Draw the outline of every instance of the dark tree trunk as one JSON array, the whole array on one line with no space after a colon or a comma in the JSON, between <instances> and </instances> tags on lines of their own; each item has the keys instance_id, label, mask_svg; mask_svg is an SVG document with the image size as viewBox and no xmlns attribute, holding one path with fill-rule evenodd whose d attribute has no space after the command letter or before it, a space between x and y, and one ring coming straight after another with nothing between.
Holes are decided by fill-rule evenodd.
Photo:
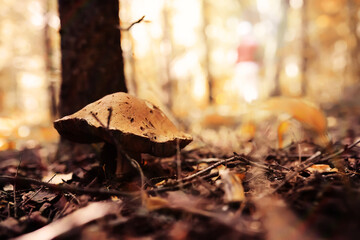
<instances>
[{"instance_id":1,"label":"dark tree trunk","mask_svg":"<svg viewBox=\"0 0 360 240\"><path fill-rule=\"evenodd\" d=\"M119 9L119 0L58 0L61 28L62 76L62 82L60 92L60 97L59 116L63 116L71 114L82 108L86 105L108 94L120 91L127 92L124 74L124 67L121 47L120 42L119 17L118 13ZM67 162L77 156L93 151L90 145L72 143L64 139L61 139L55 160Z\"/></svg>"},{"instance_id":2,"label":"dark tree trunk","mask_svg":"<svg viewBox=\"0 0 360 240\"><path fill-rule=\"evenodd\" d=\"M119 4L118 0L59 0L59 9L61 24L62 77L62 82L60 92L60 103L59 110L60 116L71 114L88 104L108 94L119 91L128 92L125 83L122 50L120 44L119 15L118 16Z\"/></svg>"}]
</instances>

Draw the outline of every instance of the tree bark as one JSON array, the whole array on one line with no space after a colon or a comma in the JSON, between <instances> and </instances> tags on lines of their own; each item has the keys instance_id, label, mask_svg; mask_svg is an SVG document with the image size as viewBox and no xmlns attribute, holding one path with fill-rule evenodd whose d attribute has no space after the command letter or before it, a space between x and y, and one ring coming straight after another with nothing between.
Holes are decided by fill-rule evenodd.
<instances>
[{"instance_id":1,"label":"tree bark","mask_svg":"<svg viewBox=\"0 0 360 240\"><path fill-rule=\"evenodd\" d=\"M119 4L118 0L93 0L89 1L83 0L58 0L61 25L60 33L61 37L62 64L62 82L60 92L60 100L59 113L61 117L75 112L89 103L94 101L108 94L120 91L127 92L125 81L122 53L120 42L119 17L118 13L119 9Z\"/></svg>"}]
</instances>

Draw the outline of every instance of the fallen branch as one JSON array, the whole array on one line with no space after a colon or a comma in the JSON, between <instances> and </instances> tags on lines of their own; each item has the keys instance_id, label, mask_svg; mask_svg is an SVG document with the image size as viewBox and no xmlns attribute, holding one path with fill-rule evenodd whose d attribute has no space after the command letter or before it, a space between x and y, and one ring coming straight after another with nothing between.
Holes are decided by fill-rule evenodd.
<instances>
[{"instance_id":1,"label":"fallen branch","mask_svg":"<svg viewBox=\"0 0 360 240\"><path fill-rule=\"evenodd\" d=\"M93 196L109 196L130 197L135 197L139 195L139 193L137 192L131 193L108 189L103 189L85 188L75 187L63 185L58 185L45 182L34 179L22 177L6 176L0 176L0 183L7 183L11 182L19 184L31 184L39 186L43 186L51 190L59 192L70 192L76 194L87 194Z\"/></svg>"}]
</instances>

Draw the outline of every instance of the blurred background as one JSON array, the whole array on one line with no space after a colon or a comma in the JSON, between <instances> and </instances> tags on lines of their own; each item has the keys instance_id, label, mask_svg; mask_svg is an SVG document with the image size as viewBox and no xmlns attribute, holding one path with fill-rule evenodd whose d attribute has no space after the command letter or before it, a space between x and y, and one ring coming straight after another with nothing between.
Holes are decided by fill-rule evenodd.
<instances>
[{"instance_id":1,"label":"blurred background","mask_svg":"<svg viewBox=\"0 0 360 240\"><path fill-rule=\"evenodd\" d=\"M242 117L251 109L252 103L274 96L295 96L310 100L320 106L326 111L341 106L359 105L359 94L360 4L359 0L231 0L223 1L209 0L120 0L120 26L113 27L125 28L145 16L141 22L121 32L121 38L127 84L130 93L149 100L158 105L179 124L185 126L189 131L200 134L202 128L237 125ZM52 122L56 117L56 109L61 78L60 26L56 0L22 0L19 7L19 2L11 0L0 0L0 150L31 146L41 142L55 142L59 137L52 127ZM216 129L210 134L227 134L228 130L220 131ZM336 118L332 117L329 124L335 126ZM243 131L253 131L250 126Z\"/></svg>"}]
</instances>

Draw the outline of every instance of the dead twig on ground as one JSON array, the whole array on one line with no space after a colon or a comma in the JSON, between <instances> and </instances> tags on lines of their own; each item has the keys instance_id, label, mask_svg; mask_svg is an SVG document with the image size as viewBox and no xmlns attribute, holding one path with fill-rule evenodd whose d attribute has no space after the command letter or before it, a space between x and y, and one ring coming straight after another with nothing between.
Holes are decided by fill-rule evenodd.
<instances>
[{"instance_id":1,"label":"dead twig on ground","mask_svg":"<svg viewBox=\"0 0 360 240\"><path fill-rule=\"evenodd\" d=\"M199 176L194 179L191 181L185 183L181 182L174 182L178 184L168 186L168 185L163 186L165 187L160 187L148 190L145 191L149 194L151 194L170 191L175 191L189 186L195 182L202 181L202 180L211 178L219 176L219 174L217 173L211 173L200 177Z\"/></svg>"},{"instance_id":2,"label":"dead twig on ground","mask_svg":"<svg viewBox=\"0 0 360 240\"><path fill-rule=\"evenodd\" d=\"M320 153L322 152L318 151L306 160L291 173L286 177L284 181L279 184L274 190L269 193L272 194L276 192L290 180L294 177L299 173L305 169L309 167L314 164L316 159L322 154ZM266 193L264 196L267 195Z\"/></svg>"},{"instance_id":3,"label":"dead twig on ground","mask_svg":"<svg viewBox=\"0 0 360 240\"><path fill-rule=\"evenodd\" d=\"M24 206L27 202L34 198L38 193L39 195L39 193L44 187L45 186L41 186L32 196L24 201L20 204L20 207ZM55 174L46 182L50 183L52 179L57 175Z\"/></svg>"},{"instance_id":4,"label":"dead twig on ground","mask_svg":"<svg viewBox=\"0 0 360 240\"><path fill-rule=\"evenodd\" d=\"M244 161L248 164L252 165L256 167L261 168L265 170L273 172L274 171L279 171L276 169L272 167L276 167L281 168L285 170L289 171L291 170L285 167L280 165L268 165L253 161L242 156L235 153L235 155L239 157L239 159L243 160Z\"/></svg>"},{"instance_id":5,"label":"dead twig on ground","mask_svg":"<svg viewBox=\"0 0 360 240\"><path fill-rule=\"evenodd\" d=\"M70 192L76 194L87 194L93 196L109 196L130 197L135 197L139 195L139 192L135 192L131 193L108 189L100 189L90 188L86 189L86 188L58 185L45 182L34 179L22 177L6 176L0 176L0 183L4 183L13 182L19 184L31 184L39 186L43 186L53 191L62 192Z\"/></svg>"},{"instance_id":6,"label":"dead twig on ground","mask_svg":"<svg viewBox=\"0 0 360 240\"><path fill-rule=\"evenodd\" d=\"M191 180L219 166L225 163L227 163L238 159L238 156L234 156L229 158L220 160L212 165L204 169L186 177L182 179L177 180L176 182L183 182Z\"/></svg>"},{"instance_id":7,"label":"dead twig on ground","mask_svg":"<svg viewBox=\"0 0 360 240\"><path fill-rule=\"evenodd\" d=\"M234 161L238 160L243 161L247 164L252 165L255 167L261 168L266 170L269 171L277 171L277 170L272 168L272 166L267 165L255 162L248 159L242 156L235 153L236 154L232 157L226 159L210 158L211 162L215 162L215 163L208 167L200 171L186 177L182 179L178 179L177 182L182 182L191 180L215 168L220 165ZM282 168L289 171L289 169L284 167L280 167Z\"/></svg>"},{"instance_id":8,"label":"dead twig on ground","mask_svg":"<svg viewBox=\"0 0 360 240\"><path fill-rule=\"evenodd\" d=\"M346 151L354 147L360 143L360 139L352 144L343 148L340 150L327 156L323 157L319 159L318 157L321 156L321 152L319 151L314 154L297 167L291 174L286 177L284 181L277 186L274 190L269 193L262 196L260 197L263 197L269 194L272 194L276 192L290 180L294 177L299 173L309 167L310 167L318 162L320 162L327 161L340 155Z\"/></svg>"},{"instance_id":9,"label":"dead twig on ground","mask_svg":"<svg viewBox=\"0 0 360 240\"><path fill-rule=\"evenodd\" d=\"M14 217L17 218L17 208L16 193L16 182L14 182L13 189L14 205ZM20 160L18 165L17 168L15 175L16 178L18 175L19 168L21 164L21 154L20 156Z\"/></svg>"}]
</instances>

